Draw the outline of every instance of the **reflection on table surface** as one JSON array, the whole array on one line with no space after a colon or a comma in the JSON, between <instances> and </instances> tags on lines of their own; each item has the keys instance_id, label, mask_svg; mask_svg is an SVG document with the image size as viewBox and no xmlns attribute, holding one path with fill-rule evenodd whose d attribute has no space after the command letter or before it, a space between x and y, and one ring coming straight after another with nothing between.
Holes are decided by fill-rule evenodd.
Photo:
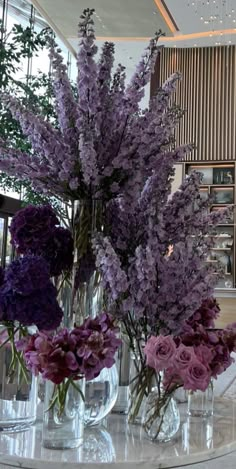
<instances>
[{"instance_id":1,"label":"reflection on table surface","mask_svg":"<svg viewBox=\"0 0 236 469\"><path fill-rule=\"evenodd\" d=\"M154 443L148 440L141 426L129 425L125 416L112 414L107 419L103 426L86 428L83 445L75 450L58 451L41 448L41 425L37 424L28 431L16 434L0 434L0 465L5 461L5 467L12 461L21 461L21 467L44 468L59 468L58 462L64 463L62 467L76 467L77 463L94 464L104 463L105 467L115 463L124 463L126 467L135 467L136 463L143 461L149 462L148 467L158 468L157 461L164 467L171 467L205 460L218 456L236 449L235 435L236 425L234 416L235 412L235 405L234 401L223 399L215 400L214 416L206 419L187 417L185 405L181 404L181 425L178 433L175 438L168 443Z\"/></svg>"}]
</instances>

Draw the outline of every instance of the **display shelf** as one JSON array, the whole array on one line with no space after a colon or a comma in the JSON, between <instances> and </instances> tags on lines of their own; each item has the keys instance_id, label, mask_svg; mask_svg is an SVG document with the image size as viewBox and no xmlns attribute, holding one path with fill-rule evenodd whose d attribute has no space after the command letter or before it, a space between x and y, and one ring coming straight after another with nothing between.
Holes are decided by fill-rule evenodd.
<instances>
[{"instance_id":1,"label":"display shelf","mask_svg":"<svg viewBox=\"0 0 236 469\"><path fill-rule=\"evenodd\" d=\"M225 248L221 247L223 248L211 248L212 251L232 251L232 248Z\"/></svg>"},{"instance_id":2,"label":"display shelf","mask_svg":"<svg viewBox=\"0 0 236 469\"><path fill-rule=\"evenodd\" d=\"M201 162L184 162L184 176L188 175L195 171L202 172L202 182L200 186L201 199L207 199L207 195L211 196L212 202L210 210L214 212L231 206L236 204L236 192L235 183L236 179L235 166L235 162L222 162L217 163ZM223 264L225 268L224 278L218 281L217 288L227 287L227 284L231 283L234 289L236 285L235 252L235 223L236 221L235 214L232 214L216 227L216 231L212 237L215 238L215 245L211 250L212 253L206 262L209 264Z\"/></svg>"}]
</instances>

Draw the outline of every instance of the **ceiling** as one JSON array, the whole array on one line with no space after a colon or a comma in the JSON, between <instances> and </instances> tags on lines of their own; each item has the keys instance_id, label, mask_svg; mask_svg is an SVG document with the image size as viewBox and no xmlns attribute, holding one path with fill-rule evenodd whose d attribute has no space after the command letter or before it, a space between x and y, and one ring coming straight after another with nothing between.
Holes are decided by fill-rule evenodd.
<instances>
[{"instance_id":1,"label":"ceiling","mask_svg":"<svg viewBox=\"0 0 236 469\"><path fill-rule=\"evenodd\" d=\"M77 27L79 16L84 8L95 8L95 27L97 40L113 40L116 44L119 43L118 49L125 49L128 54L133 54L132 47L126 48L126 43L136 42L136 49L143 49L143 45L159 28L166 34L162 41L167 47L191 47L212 46L226 44L236 44L236 0L89 0L33 0L29 0L52 27L68 48L73 52L77 49ZM137 47L137 42L140 42L140 47Z\"/></svg>"}]
</instances>

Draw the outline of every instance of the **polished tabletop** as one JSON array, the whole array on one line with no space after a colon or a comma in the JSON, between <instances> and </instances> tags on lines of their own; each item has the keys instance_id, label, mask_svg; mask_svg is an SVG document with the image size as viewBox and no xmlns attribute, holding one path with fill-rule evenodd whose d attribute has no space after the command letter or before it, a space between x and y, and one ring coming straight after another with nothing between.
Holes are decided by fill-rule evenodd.
<instances>
[{"instance_id":1,"label":"polished tabletop","mask_svg":"<svg viewBox=\"0 0 236 469\"><path fill-rule=\"evenodd\" d=\"M215 400L214 411L214 416L206 419L186 417L185 407L181 406L181 425L178 433L174 439L167 443L154 443L148 440L140 426L128 425L125 416L111 414L103 427L86 428L83 445L77 449L60 451L46 449L41 446L41 426L40 422L27 431L18 433L0 433L0 468L9 469L13 467L19 467L25 469L70 469L74 468L87 469L132 469L136 468L149 469L154 469L186 466L197 462L202 464L193 466L193 469L217 469L236 468L236 458L233 454L226 457L221 456L236 450L236 401L220 398ZM227 461L234 461L232 466L227 466ZM213 458L219 458L214 461L208 462ZM209 461L206 463L201 463L203 461Z\"/></svg>"}]
</instances>

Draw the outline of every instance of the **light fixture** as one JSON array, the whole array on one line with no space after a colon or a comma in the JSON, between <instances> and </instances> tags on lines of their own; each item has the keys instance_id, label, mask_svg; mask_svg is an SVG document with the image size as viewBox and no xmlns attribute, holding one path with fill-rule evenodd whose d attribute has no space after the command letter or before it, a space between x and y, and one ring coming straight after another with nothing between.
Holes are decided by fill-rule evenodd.
<instances>
[{"instance_id":1,"label":"light fixture","mask_svg":"<svg viewBox=\"0 0 236 469\"><path fill-rule=\"evenodd\" d=\"M188 0L186 3L189 8L193 8L196 16L198 17L198 21L201 21L203 25L202 32L208 32L215 36L219 35L218 39L225 34L219 31L220 30L224 31L232 29L236 22L236 9L234 4L235 0ZM228 42L227 37L225 37L225 44L229 43ZM217 45L219 45L219 41L217 41Z\"/></svg>"}]
</instances>

